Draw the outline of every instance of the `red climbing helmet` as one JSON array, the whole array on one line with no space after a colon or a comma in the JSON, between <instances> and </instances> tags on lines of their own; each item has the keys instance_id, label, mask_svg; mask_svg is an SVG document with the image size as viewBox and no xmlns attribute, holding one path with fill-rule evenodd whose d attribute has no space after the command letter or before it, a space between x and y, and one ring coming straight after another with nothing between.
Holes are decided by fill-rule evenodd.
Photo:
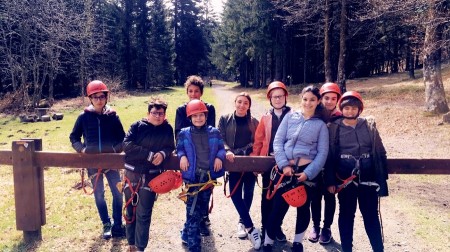
<instances>
[{"instance_id":1,"label":"red climbing helmet","mask_svg":"<svg viewBox=\"0 0 450 252\"><path fill-rule=\"evenodd\" d=\"M304 185L303 185L296 187L282 194L282 196L286 202L290 205L294 207L300 207L306 203L307 197L307 193Z\"/></svg>"},{"instance_id":2,"label":"red climbing helmet","mask_svg":"<svg viewBox=\"0 0 450 252\"><path fill-rule=\"evenodd\" d=\"M107 87L102 81L98 80L93 80L95 81L92 81L88 84L86 89L87 93L87 96L91 96L93 94L103 92L109 93L109 91Z\"/></svg>"},{"instance_id":3,"label":"red climbing helmet","mask_svg":"<svg viewBox=\"0 0 450 252\"><path fill-rule=\"evenodd\" d=\"M187 117L189 117L194 114L208 112L208 110L205 104L200 100L195 99L193 100L192 100L187 104L186 109Z\"/></svg>"},{"instance_id":4,"label":"red climbing helmet","mask_svg":"<svg viewBox=\"0 0 450 252\"><path fill-rule=\"evenodd\" d=\"M342 112L343 106L342 108L342 103L343 101L351 98L355 98L361 102L359 110L360 108L359 114L361 114L363 110L364 106L363 100L361 96L358 92L354 91L346 91L339 100L337 105Z\"/></svg>"},{"instance_id":5,"label":"red climbing helmet","mask_svg":"<svg viewBox=\"0 0 450 252\"><path fill-rule=\"evenodd\" d=\"M275 82L270 83L267 89L267 94L266 92L267 99L270 99L270 93L273 89L280 88L284 90L285 92L286 98L288 95L288 91L284 83L283 83L279 81L273 81Z\"/></svg>"},{"instance_id":6,"label":"red climbing helmet","mask_svg":"<svg viewBox=\"0 0 450 252\"><path fill-rule=\"evenodd\" d=\"M154 192L160 194L166 193L171 191L180 187L182 183L181 173L170 170L162 173L153 179L148 183L149 188Z\"/></svg>"},{"instance_id":7,"label":"red climbing helmet","mask_svg":"<svg viewBox=\"0 0 450 252\"><path fill-rule=\"evenodd\" d=\"M320 89L320 95L322 96L326 93L332 92L337 94L338 101L341 96L341 91L339 87L336 83L328 82L324 84L323 84Z\"/></svg>"}]
</instances>

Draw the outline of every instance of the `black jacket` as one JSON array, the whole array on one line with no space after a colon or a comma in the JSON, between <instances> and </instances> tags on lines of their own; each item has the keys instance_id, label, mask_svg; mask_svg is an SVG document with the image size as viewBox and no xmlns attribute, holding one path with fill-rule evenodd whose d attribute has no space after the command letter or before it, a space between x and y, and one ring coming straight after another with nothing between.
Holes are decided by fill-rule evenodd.
<instances>
[{"instance_id":1,"label":"black jacket","mask_svg":"<svg viewBox=\"0 0 450 252\"><path fill-rule=\"evenodd\" d=\"M103 114L96 114L92 105L84 109L84 111L78 117L69 138L72 144L72 146L77 152L81 152L85 147L85 153L93 154L98 153L118 153L122 152L122 144L125 133L120 120L115 111L106 105ZM83 142L81 141L81 137L83 137Z\"/></svg>"},{"instance_id":2,"label":"black jacket","mask_svg":"<svg viewBox=\"0 0 450 252\"><path fill-rule=\"evenodd\" d=\"M126 135L123 143L125 155L125 164L133 166L134 172L141 173L145 173L149 171L149 169L158 169L151 162L147 160L150 152L156 153L158 152L162 152L166 160L175 149L173 127L165 120L161 125L155 126L147 121L145 118L132 124L127 134Z\"/></svg>"}]
</instances>

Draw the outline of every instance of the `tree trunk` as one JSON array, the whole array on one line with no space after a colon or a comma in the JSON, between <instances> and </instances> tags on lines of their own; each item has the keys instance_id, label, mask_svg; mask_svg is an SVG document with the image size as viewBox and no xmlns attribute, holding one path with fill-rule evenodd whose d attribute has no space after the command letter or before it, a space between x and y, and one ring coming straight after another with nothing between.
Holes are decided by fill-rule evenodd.
<instances>
[{"instance_id":1,"label":"tree trunk","mask_svg":"<svg viewBox=\"0 0 450 252\"><path fill-rule=\"evenodd\" d=\"M346 92L346 75L345 71L346 65L346 51L347 29L347 0L341 0L340 26L340 42L339 40L340 47L338 65L338 73L337 80L338 84L340 87L342 92Z\"/></svg>"},{"instance_id":2,"label":"tree trunk","mask_svg":"<svg viewBox=\"0 0 450 252\"><path fill-rule=\"evenodd\" d=\"M325 13L324 20L325 18L324 31L324 64L325 82L332 82L333 80L332 76L331 55L331 30L332 32L331 25L331 6L330 1L332 0L326 0L325 3Z\"/></svg>"},{"instance_id":3,"label":"tree trunk","mask_svg":"<svg viewBox=\"0 0 450 252\"><path fill-rule=\"evenodd\" d=\"M407 43L406 52L406 63L409 76L410 79L415 79L415 75L414 70L415 70L414 57L412 54L410 42Z\"/></svg>"},{"instance_id":4,"label":"tree trunk","mask_svg":"<svg viewBox=\"0 0 450 252\"><path fill-rule=\"evenodd\" d=\"M441 50L438 43L442 38L442 32L443 26L436 23L437 16L434 2L430 3L429 16L429 21L426 26L424 46L424 50L423 70L425 89L425 110L434 113L445 113L449 111L448 102L447 104L441 73Z\"/></svg>"}]
</instances>

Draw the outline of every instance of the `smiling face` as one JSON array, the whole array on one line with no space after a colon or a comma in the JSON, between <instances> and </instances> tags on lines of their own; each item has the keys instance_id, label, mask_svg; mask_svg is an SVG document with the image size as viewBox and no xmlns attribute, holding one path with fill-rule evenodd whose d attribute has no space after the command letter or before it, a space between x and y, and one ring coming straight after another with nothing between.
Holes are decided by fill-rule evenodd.
<instances>
[{"instance_id":1,"label":"smiling face","mask_svg":"<svg viewBox=\"0 0 450 252\"><path fill-rule=\"evenodd\" d=\"M250 102L248 98L244 96L238 96L235 101L235 106L236 114L237 116L242 117L246 116L247 113L250 107Z\"/></svg>"},{"instance_id":2,"label":"smiling face","mask_svg":"<svg viewBox=\"0 0 450 252\"><path fill-rule=\"evenodd\" d=\"M328 92L328 93L323 94L322 100L322 104L325 106L328 111L333 111L336 107L338 100L338 96L336 93L332 92Z\"/></svg>"},{"instance_id":3,"label":"smiling face","mask_svg":"<svg viewBox=\"0 0 450 252\"><path fill-rule=\"evenodd\" d=\"M309 117L313 116L315 112L316 107L319 105L320 101L320 99L318 99L318 97L311 92L305 92L301 97L301 105L302 111L304 116Z\"/></svg>"},{"instance_id":4,"label":"smiling face","mask_svg":"<svg viewBox=\"0 0 450 252\"><path fill-rule=\"evenodd\" d=\"M195 85L189 85L187 89L187 94L189 98L189 100L193 100L196 99L200 100L200 99L202 95L200 87L199 87Z\"/></svg>"},{"instance_id":5,"label":"smiling face","mask_svg":"<svg viewBox=\"0 0 450 252\"><path fill-rule=\"evenodd\" d=\"M193 125L198 128L204 126L206 123L206 113L200 112L202 113L198 113L191 115L191 120Z\"/></svg>"},{"instance_id":6,"label":"smiling face","mask_svg":"<svg viewBox=\"0 0 450 252\"><path fill-rule=\"evenodd\" d=\"M347 118L356 119L359 115L359 107L357 106L344 106L342 109L342 113L345 118Z\"/></svg>"}]
</instances>

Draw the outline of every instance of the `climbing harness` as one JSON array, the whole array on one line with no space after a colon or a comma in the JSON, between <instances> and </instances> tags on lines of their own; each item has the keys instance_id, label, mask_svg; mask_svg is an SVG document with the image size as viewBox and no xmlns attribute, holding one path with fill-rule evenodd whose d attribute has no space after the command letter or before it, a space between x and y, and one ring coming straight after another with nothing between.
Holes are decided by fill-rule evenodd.
<instances>
[{"instance_id":1,"label":"climbing harness","mask_svg":"<svg viewBox=\"0 0 450 252\"><path fill-rule=\"evenodd\" d=\"M122 214L127 224L133 223L135 221L136 215L136 208L139 201L139 196L138 192L142 182L142 176L140 176L140 177L134 188L128 177L124 176L124 179L125 187L123 188L124 192L126 188L129 188L131 193L131 197L128 199L123 208L123 212ZM130 221L127 216L126 211L127 207L131 204L132 206L132 217Z\"/></svg>"},{"instance_id":2,"label":"climbing harness","mask_svg":"<svg viewBox=\"0 0 450 252\"><path fill-rule=\"evenodd\" d=\"M190 196L194 196L194 201L192 205L192 209L194 209L196 202L197 195L202 191L207 190L212 190L214 186L220 186L223 184L215 180L211 179L210 172L206 172L208 176L208 181L199 183L189 184L185 183L185 185L181 193L176 197L179 199L185 202L186 203L188 198L186 197ZM213 196L211 196L211 204L209 208L209 213L211 213L213 206ZM200 177L199 181L202 181L204 176L205 172L200 173ZM188 191L193 187L198 187L198 190L197 190L190 192ZM190 211L193 212L193 210Z\"/></svg>"},{"instance_id":3,"label":"climbing harness","mask_svg":"<svg viewBox=\"0 0 450 252\"><path fill-rule=\"evenodd\" d=\"M226 193L226 186L229 180L229 173L226 174L224 180L224 186L223 191L226 198L229 198L233 196L231 195L234 195L238 187L241 182L244 175L244 172L241 172L241 175L238 181L228 196Z\"/></svg>"},{"instance_id":4,"label":"climbing harness","mask_svg":"<svg viewBox=\"0 0 450 252\"><path fill-rule=\"evenodd\" d=\"M360 160L370 158L370 154L368 153L364 153L357 157L349 154L341 154L340 157L342 159L351 159L355 160L355 166L353 170L352 171L351 176L346 179L344 179L340 178L337 173L336 176L341 182L342 180L342 184L338 185L335 193L339 192L353 182L356 186L360 185L373 186L377 187L376 190L378 192L380 188L379 184L375 182L371 181L362 181L362 182L358 179L360 181L355 181L356 178L359 178L360 172Z\"/></svg>"},{"instance_id":5,"label":"climbing harness","mask_svg":"<svg viewBox=\"0 0 450 252\"><path fill-rule=\"evenodd\" d=\"M86 189L85 180L84 181L85 171L87 169L82 169L81 174L81 186L83 190L86 195L91 195L95 192L98 182L101 173L105 173L109 172L109 169L104 170L100 168L98 168L97 173L88 177L88 179L92 181L92 180L95 176L95 181L93 185L91 186L93 187L92 191L88 192Z\"/></svg>"}]
</instances>

